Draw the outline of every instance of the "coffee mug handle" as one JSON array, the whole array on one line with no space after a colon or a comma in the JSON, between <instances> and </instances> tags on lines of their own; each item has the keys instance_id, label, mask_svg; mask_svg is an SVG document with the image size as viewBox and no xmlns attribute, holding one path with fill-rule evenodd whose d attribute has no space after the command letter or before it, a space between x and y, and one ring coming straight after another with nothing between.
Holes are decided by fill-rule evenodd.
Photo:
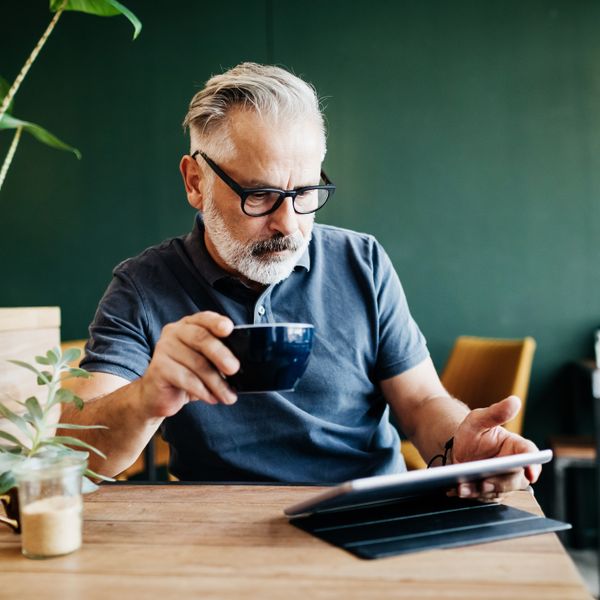
<instances>
[{"instance_id":1,"label":"coffee mug handle","mask_svg":"<svg viewBox=\"0 0 600 600\"><path fill-rule=\"evenodd\" d=\"M11 528L16 532L18 532L19 528L18 520L0 516L0 523L7 525ZM10 502L11 500L10 496L6 495L2 495L4 496L0 496L0 503L4 505L4 502Z\"/></svg>"}]
</instances>

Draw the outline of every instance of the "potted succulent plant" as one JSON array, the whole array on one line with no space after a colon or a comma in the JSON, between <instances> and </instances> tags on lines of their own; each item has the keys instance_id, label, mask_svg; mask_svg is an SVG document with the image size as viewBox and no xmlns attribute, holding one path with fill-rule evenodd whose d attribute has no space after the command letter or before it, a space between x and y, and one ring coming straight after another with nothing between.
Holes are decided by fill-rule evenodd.
<instances>
[{"instance_id":1,"label":"potted succulent plant","mask_svg":"<svg viewBox=\"0 0 600 600\"><path fill-rule=\"evenodd\" d=\"M77 359L80 353L79 349L70 349L62 353L58 347L48 351L45 356L36 356L35 361L40 367L21 361L10 361L14 364L29 370L35 375L38 384L46 388L46 401L40 401L35 395L17 403L24 409L19 415L0 402L0 416L19 431L19 435L0 429L0 497L7 516L0 520L19 533L21 524L15 474L29 463L34 464L47 459L57 462L64 458L66 463L72 464L74 459L86 459L88 452L93 452L106 459L104 454L93 446L74 437L56 434L57 427L62 430L75 429L101 429L107 427L100 425L87 426L54 422L56 412L51 409L61 404L73 404L82 411L84 405L83 400L70 390L61 386L65 380L80 377L88 378L92 375L80 367L73 367L68 364ZM86 468L85 467L83 482L83 493L93 491L98 488L91 479L113 481Z\"/></svg>"},{"instance_id":2,"label":"potted succulent plant","mask_svg":"<svg viewBox=\"0 0 600 600\"><path fill-rule=\"evenodd\" d=\"M38 366L18 361L10 361L35 373L38 383L46 388L47 395L45 403L32 396L18 403L23 410L12 410L0 402L0 498L8 517L0 519L19 532L21 523L16 482L19 471L24 471L29 464L35 472L35 465L43 465L59 463L63 457L66 464L86 460L89 451L103 456L101 452L76 438L66 435L56 435L57 422L56 409L60 404L71 403L83 409L83 401L66 388L61 387L61 378L88 377L88 373L82 369L70 367L68 363L79 355L79 350L70 350L62 354L58 348L34 359ZM80 159L80 152L39 125L15 116L14 109L14 99L31 67L61 18L67 12L72 11L107 17L121 15L127 18L133 26L135 39L141 31L141 22L129 9L116 0L49 0L49 9L52 16L48 25L11 85L0 76L0 130L12 130L14 134L6 155L0 162L0 189L5 179L23 132L28 133L41 142L55 148L71 152ZM91 491L96 487L89 478L100 480L105 478L86 469L83 484L83 491ZM60 424L60 430L85 428L77 425ZM2 13L6 17L7 9Z\"/></svg>"}]
</instances>

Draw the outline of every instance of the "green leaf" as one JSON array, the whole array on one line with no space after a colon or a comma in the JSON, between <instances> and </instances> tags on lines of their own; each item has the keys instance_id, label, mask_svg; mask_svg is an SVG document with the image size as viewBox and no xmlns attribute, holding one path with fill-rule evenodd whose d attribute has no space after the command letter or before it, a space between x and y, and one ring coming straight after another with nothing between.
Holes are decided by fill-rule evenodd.
<instances>
[{"instance_id":1,"label":"green leaf","mask_svg":"<svg viewBox=\"0 0 600 600\"><path fill-rule=\"evenodd\" d=\"M0 416L1 416L7 419L15 425L24 433L31 439L31 432L27 425L26 420L9 409L0 402Z\"/></svg>"},{"instance_id":2,"label":"green leaf","mask_svg":"<svg viewBox=\"0 0 600 600\"><path fill-rule=\"evenodd\" d=\"M24 402L29 412L38 423L43 424L44 417L43 410L37 398L35 397L30 397Z\"/></svg>"},{"instance_id":3,"label":"green leaf","mask_svg":"<svg viewBox=\"0 0 600 600\"><path fill-rule=\"evenodd\" d=\"M50 350L48 350L46 354L47 359L51 365L56 365L59 363L60 359L60 350L56 348Z\"/></svg>"},{"instance_id":4,"label":"green leaf","mask_svg":"<svg viewBox=\"0 0 600 600\"><path fill-rule=\"evenodd\" d=\"M45 357L41 356L35 356L35 362L38 362L36 363L44 365L48 365L50 364L49 360Z\"/></svg>"},{"instance_id":5,"label":"green leaf","mask_svg":"<svg viewBox=\"0 0 600 600\"><path fill-rule=\"evenodd\" d=\"M99 474L87 468L84 474L87 476L104 481L112 482L116 481L115 479L110 477Z\"/></svg>"},{"instance_id":6,"label":"green leaf","mask_svg":"<svg viewBox=\"0 0 600 600\"><path fill-rule=\"evenodd\" d=\"M75 396L74 392L66 388L60 388L56 393L55 399L62 403L72 403Z\"/></svg>"},{"instance_id":7,"label":"green leaf","mask_svg":"<svg viewBox=\"0 0 600 600\"><path fill-rule=\"evenodd\" d=\"M38 431L41 431L42 427L42 425L27 412L21 415L24 420L34 428Z\"/></svg>"},{"instance_id":8,"label":"green leaf","mask_svg":"<svg viewBox=\"0 0 600 600\"><path fill-rule=\"evenodd\" d=\"M20 455L7 454L0 456L0 473L3 473L12 469L17 465L26 460L26 456L22 454Z\"/></svg>"},{"instance_id":9,"label":"green leaf","mask_svg":"<svg viewBox=\"0 0 600 600\"><path fill-rule=\"evenodd\" d=\"M70 348L72 349L68 349L63 355L62 358L62 362L65 363L69 363L79 358L81 354L80 350L77 348Z\"/></svg>"},{"instance_id":10,"label":"green leaf","mask_svg":"<svg viewBox=\"0 0 600 600\"><path fill-rule=\"evenodd\" d=\"M93 374L83 369L72 367L68 369L69 377L66 378L70 378L73 377L82 378L89 378L93 377Z\"/></svg>"},{"instance_id":11,"label":"green leaf","mask_svg":"<svg viewBox=\"0 0 600 600\"><path fill-rule=\"evenodd\" d=\"M116 0L105 0L111 5L130 21L134 28L134 32L133 39L135 40L139 35L142 29L142 25L140 21L132 11Z\"/></svg>"},{"instance_id":12,"label":"green leaf","mask_svg":"<svg viewBox=\"0 0 600 600\"><path fill-rule=\"evenodd\" d=\"M107 17L114 16L121 14L127 18L132 24L134 28L134 34L133 39L137 38L142 28L141 22L129 9L115 0L67 0L64 10L71 11L76 11L94 15ZM50 11L57 12L61 7L64 0L50 0Z\"/></svg>"},{"instance_id":13,"label":"green leaf","mask_svg":"<svg viewBox=\"0 0 600 600\"><path fill-rule=\"evenodd\" d=\"M8 433L9 432L1 431L0 429L0 438L1 438L10 442L26 450L28 450L27 446L26 446L19 440L14 436Z\"/></svg>"},{"instance_id":14,"label":"green leaf","mask_svg":"<svg viewBox=\"0 0 600 600\"><path fill-rule=\"evenodd\" d=\"M92 482L89 478L84 476L82 479L82 494L86 494L94 492L98 490L99 486Z\"/></svg>"},{"instance_id":15,"label":"green leaf","mask_svg":"<svg viewBox=\"0 0 600 600\"><path fill-rule=\"evenodd\" d=\"M63 142L53 134L36 124L18 119L7 113L0 119L0 130L5 129L14 129L21 127L41 142L54 148L72 152L80 160L81 154L79 150Z\"/></svg>"},{"instance_id":16,"label":"green leaf","mask_svg":"<svg viewBox=\"0 0 600 600\"><path fill-rule=\"evenodd\" d=\"M14 487L16 487L16 482L12 472L6 471L0 475L0 495L4 494Z\"/></svg>"},{"instance_id":17,"label":"green leaf","mask_svg":"<svg viewBox=\"0 0 600 600\"><path fill-rule=\"evenodd\" d=\"M38 385L49 385L51 380L52 380L53 374L48 371L42 371L38 377L37 380Z\"/></svg>"},{"instance_id":18,"label":"green leaf","mask_svg":"<svg viewBox=\"0 0 600 600\"><path fill-rule=\"evenodd\" d=\"M106 459L106 455L102 452L91 445L77 438L69 436L54 436L41 442L41 445L47 446L51 446L57 444L79 447L85 448L93 452L102 458Z\"/></svg>"},{"instance_id":19,"label":"green leaf","mask_svg":"<svg viewBox=\"0 0 600 600\"><path fill-rule=\"evenodd\" d=\"M0 474L4 474L11 471L18 465L28 459L25 454L4 453L0 455Z\"/></svg>"},{"instance_id":20,"label":"green leaf","mask_svg":"<svg viewBox=\"0 0 600 600\"><path fill-rule=\"evenodd\" d=\"M82 399L70 390L66 388L62 388L57 391L55 398L58 402L67 404L68 403L73 403L79 410L83 410L84 403Z\"/></svg>"},{"instance_id":21,"label":"green leaf","mask_svg":"<svg viewBox=\"0 0 600 600\"><path fill-rule=\"evenodd\" d=\"M26 362L17 360L8 360L7 362L20 366L31 371L37 375L39 377L41 376L41 372L38 369Z\"/></svg>"},{"instance_id":22,"label":"green leaf","mask_svg":"<svg viewBox=\"0 0 600 600\"><path fill-rule=\"evenodd\" d=\"M79 430L90 429L110 429L106 426L102 425L85 425L73 424L57 423L46 426L52 428L54 427L60 429L71 429L75 430L75 429Z\"/></svg>"}]
</instances>

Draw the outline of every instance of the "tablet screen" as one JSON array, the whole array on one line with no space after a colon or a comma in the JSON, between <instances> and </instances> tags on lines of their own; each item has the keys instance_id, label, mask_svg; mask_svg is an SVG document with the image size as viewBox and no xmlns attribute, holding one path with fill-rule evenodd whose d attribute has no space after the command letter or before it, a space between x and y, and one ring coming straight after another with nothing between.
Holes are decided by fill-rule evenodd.
<instances>
[{"instance_id":1,"label":"tablet screen","mask_svg":"<svg viewBox=\"0 0 600 600\"><path fill-rule=\"evenodd\" d=\"M344 509L365 504L393 502L398 499L422 494L437 489L450 489L461 483L481 480L496 475L509 473L529 465L548 463L552 458L552 450L544 450L535 452L518 454L439 467L353 480L338 485L295 505L286 508L284 512L288 517L325 511Z\"/></svg>"}]
</instances>

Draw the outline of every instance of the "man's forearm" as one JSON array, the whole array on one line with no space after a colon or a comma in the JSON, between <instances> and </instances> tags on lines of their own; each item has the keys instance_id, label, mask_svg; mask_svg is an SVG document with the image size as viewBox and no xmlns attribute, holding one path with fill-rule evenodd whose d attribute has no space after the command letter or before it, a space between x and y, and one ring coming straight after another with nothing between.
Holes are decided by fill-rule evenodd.
<instances>
[{"instance_id":1,"label":"man's forearm","mask_svg":"<svg viewBox=\"0 0 600 600\"><path fill-rule=\"evenodd\" d=\"M141 380L137 380L110 393L93 399L87 399L82 411L70 405L63 406L60 422L87 425L105 425L109 429L72 430L59 428L58 435L67 435L78 438L96 447L107 455L106 461L91 451L89 458L89 468L103 475L114 476L130 466L138 457L163 420L159 418L149 418L140 411L140 396Z\"/></svg>"}]
</instances>

